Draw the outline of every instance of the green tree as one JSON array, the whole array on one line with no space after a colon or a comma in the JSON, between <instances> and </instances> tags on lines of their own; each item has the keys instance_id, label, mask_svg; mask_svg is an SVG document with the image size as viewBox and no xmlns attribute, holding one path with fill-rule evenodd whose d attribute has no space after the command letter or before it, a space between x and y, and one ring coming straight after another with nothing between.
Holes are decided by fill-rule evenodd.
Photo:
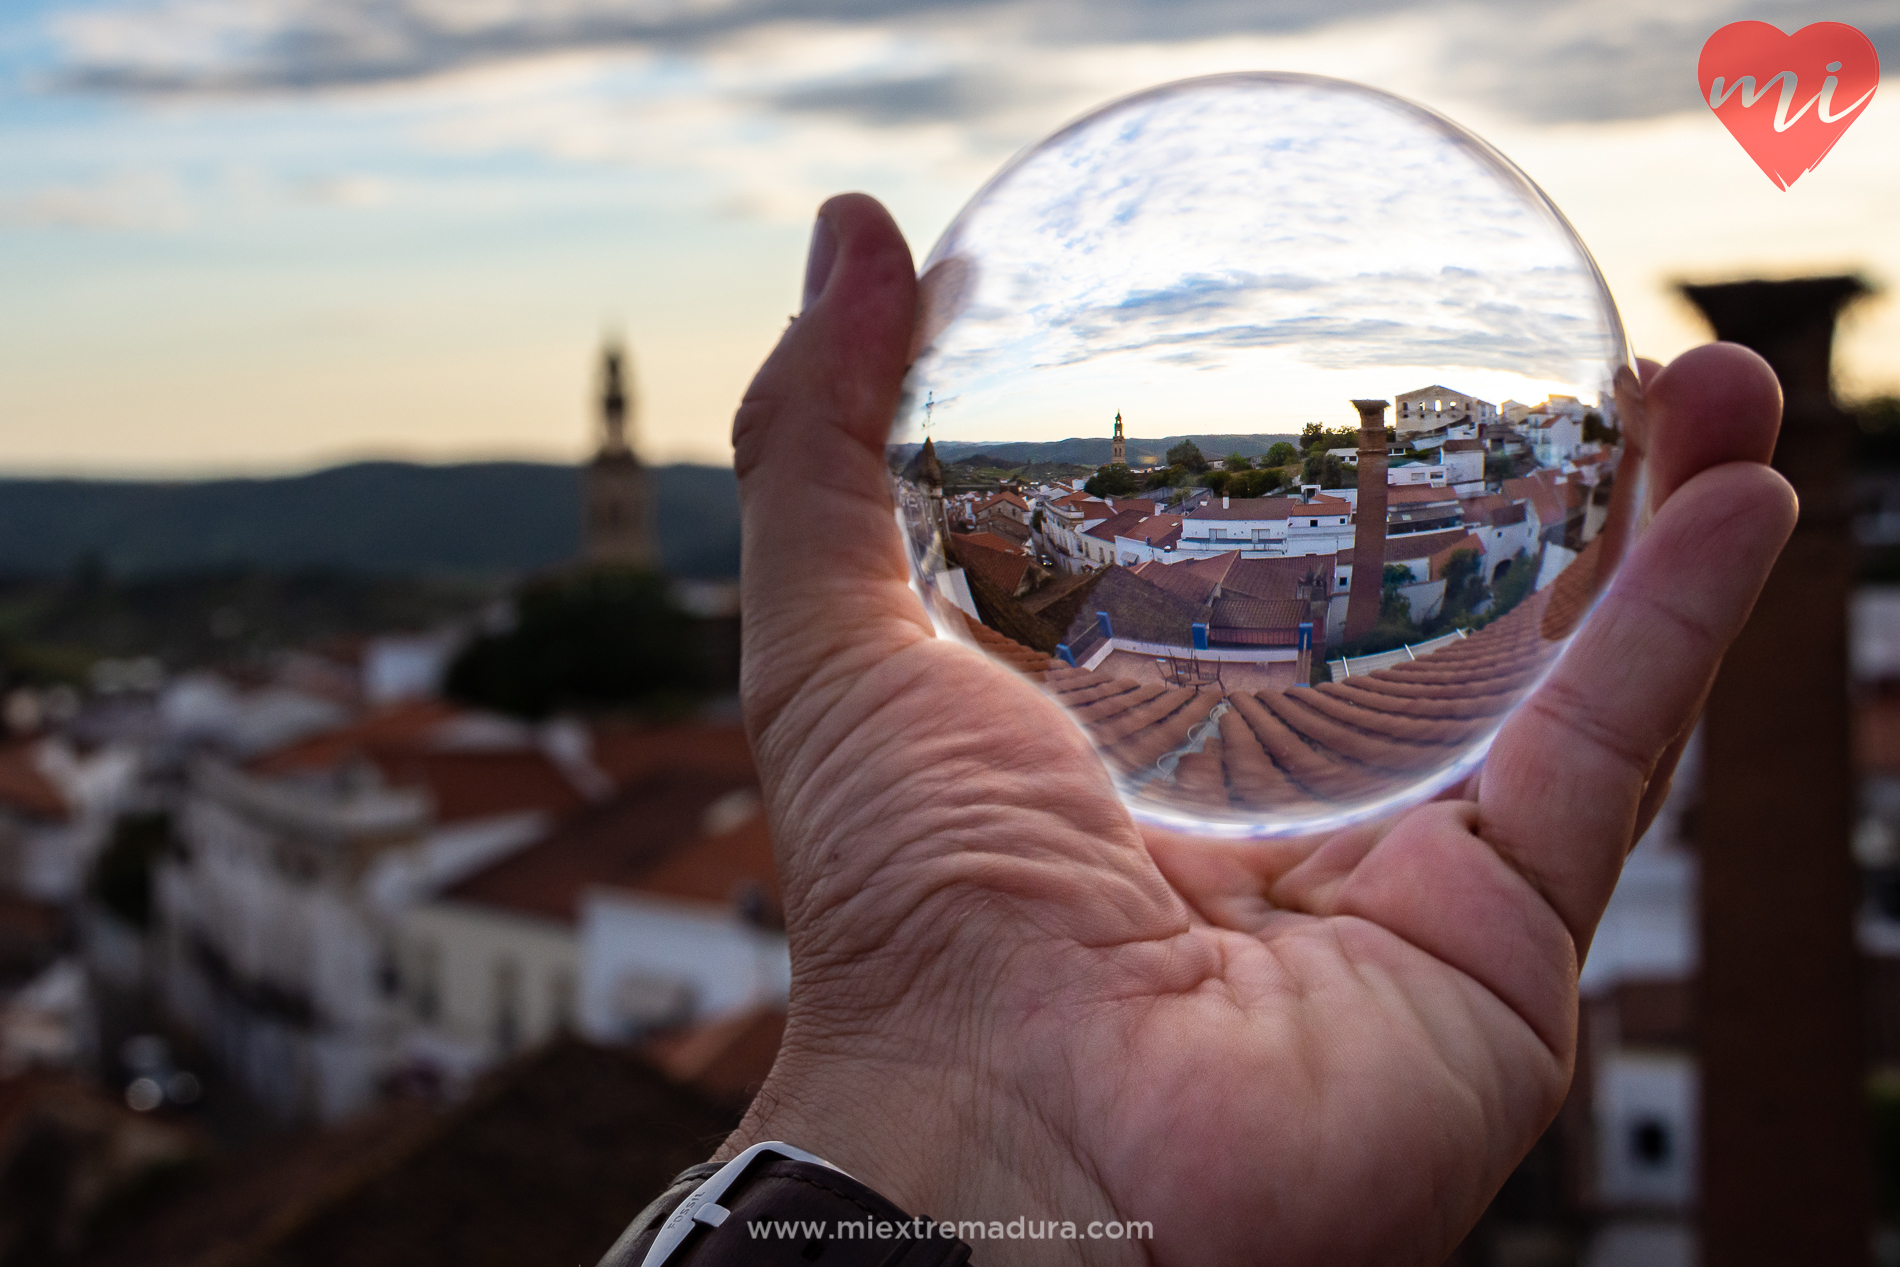
<instances>
[{"instance_id":1,"label":"green tree","mask_svg":"<svg viewBox=\"0 0 1900 1267\"><path fill-rule=\"evenodd\" d=\"M1446 587L1441 607L1432 624L1433 630L1471 624L1471 611L1489 595L1483 573L1482 556L1475 548L1455 551L1447 561L1442 574Z\"/></svg>"},{"instance_id":2,"label":"green tree","mask_svg":"<svg viewBox=\"0 0 1900 1267\"><path fill-rule=\"evenodd\" d=\"M1261 467L1280 467L1293 462L1299 455L1293 444L1285 441L1279 441L1270 446L1260 463Z\"/></svg>"},{"instance_id":3,"label":"green tree","mask_svg":"<svg viewBox=\"0 0 1900 1267\"><path fill-rule=\"evenodd\" d=\"M1615 445L1620 439L1620 430L1607 424L1599 412L1592 410L1585 413L1582 420L1582 439L1587 442L1601 442Z\"/></svg>"},{"instance_id":4,"label":"green tree","mask_svg":"<svg viewBox=\"0 0 1900 1267\"><path fill-rule=\"evenodd\" d=\"M1108 465L1099 468L1085 483L1083 490L1093 497L1122 497L1134 495L1140 486L1139 478L1124 465Z\"/></svg>"},{"instance_id":5,"label":"green tree","mask_svg":"<svg viewBox=\"0 0 1900 1267\"><path fill-rule=\"evenodd\" d=\"M456 657L447 674L446 694L463 702L531 718L566 710L596 711L636 707L674 707L707 693L714 681L700 624L673 603L666 577L654 572L603 568L562 574L530 583L517 596L514 628L476 638Z\"/></svg>"},{"instance_id":6,"label":"green tree","mask_svg":"<svg viewBox=\"0 0 1900 1267\"><path fill-rule=\"evenodd\" d=\"M1301 483L1306 484L1317 484L1324 488L1344 488L1356 486L1356 468L1350 467L1339 457L1316 450L1306 458L1301 469Z\"/></svg>"},{"instance_id":7,"label":"green tree","mask_svg":"<svg viewBox=\"0 0 1900 1267\"><path fill-rule=\"evenodd\" d=\"M1196 444L1190 440L1183 440L1170 448L1166 455L1166 461L1169 466L1182 465L1197 474L1207 471L1210 464L1201 452Z\"/></svg>"},{"instance_id":8,"label":"green tree","mask_svg":"<svg viewBox=\"0 0 1900 1267\"><path fill-rule=\"evenodd\" d=\"M1224 468L1230 472L1240 472L1252 470L1253 466L1251 459L1237 451L1233 451L1223 461Z\"/></svg>"},{"instance_id":9,"label":"green tree","mask_svg":"<svg viewBox=\"0 0 1900 1267\"><path fill-rule=\"evenodd\" d=\"M150 928L152 912L152 870L155 863L176 848L170 815L163 811L129 813L117 819L110 836L87 877L87 893L126 924L139 929Z\"/></svg>"}]
</instances>

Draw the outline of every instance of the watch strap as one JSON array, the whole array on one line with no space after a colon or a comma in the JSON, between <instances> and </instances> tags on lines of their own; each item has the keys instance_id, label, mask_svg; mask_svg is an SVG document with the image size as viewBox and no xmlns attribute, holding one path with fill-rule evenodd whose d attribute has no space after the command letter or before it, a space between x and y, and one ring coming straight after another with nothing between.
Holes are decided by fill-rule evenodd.
<instances>
[{"instance_id":1,"label":"watch strap","mask_svg":"<svg viewBox=\"0 0 1900 1267\"><path fill-rule=\"evenodd\" d=\"M664 1267L804 1267L816 1261L827 1267L962 1267L969 1262L971 1248L926 1218L915 1218L849 1175L823 1163L769 1155L751 1161L718 1199L722 1212L715 1222L700 1214L665 1259ZM725 1168L709 1162L686 1170L634 1220L599 1263L599 1267L644 1267L653 1245L684 1201Z\"/></svg>"}]
</instances>

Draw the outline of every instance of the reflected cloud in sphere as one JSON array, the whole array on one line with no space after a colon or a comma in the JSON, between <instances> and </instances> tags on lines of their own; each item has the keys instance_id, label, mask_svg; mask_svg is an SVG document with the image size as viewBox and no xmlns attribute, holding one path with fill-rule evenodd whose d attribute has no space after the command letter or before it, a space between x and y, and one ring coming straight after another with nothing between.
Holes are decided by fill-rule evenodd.
<instances>
[{"instance_id":1,"label":"reflected cloud in sphere","mask_svg":"<svg viewBox=\"0 0 1900 1267\"><path fill-rule=\"evenodd\" d=\"M1358 85L1306 76L1253 74L1183 81L1108 104L1016 158L964 208L924 264L918 349L892 434L890 463L919 585L943 634L974 642L1043 683L1098 744L1133 809L1150 820L1238 835L1314 830L1385 811L1438 790L1474 769L1501 722L1552 665L1623 553L1639 507L1641 408L1620 322L1592 260L1560 214L1523 174L1477 138L1425 109Z\"/></svg>"}]
</instances>

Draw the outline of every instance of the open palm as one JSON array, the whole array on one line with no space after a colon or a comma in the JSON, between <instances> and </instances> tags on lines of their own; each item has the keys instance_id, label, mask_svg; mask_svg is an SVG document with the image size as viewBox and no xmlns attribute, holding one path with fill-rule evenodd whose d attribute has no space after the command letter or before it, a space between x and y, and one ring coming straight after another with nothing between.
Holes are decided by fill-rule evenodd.
<instances>
[{"instance_id":1,"label":"open palm","mask_svg":"<svg viewBox=\"0 0 1900 1267\"><path fill-rule=\"evenodd\" d=\"M1477 785L1384 821L1315 839L1233 844L1140 829L1123 808L1099 759L1063 710L1028 681L933 633L912 590L890 503L883 444L909 354L916 289L909 252L881 206L855 195L826 204L815 239L812 296L749 392L734 428L744 510L745 707L772 814L794 957L791 1015L779 1063L726 1152L773 1137L819 1152L914 1212L944 1220L1072 1222L1081 1239L982 1242L978 1262L1427 1263L1442 1260L1557 1110L1573 1065L1577 966L1630 844L1657 799L1714 670L1794 521L1793 495L1767 467L1779 406L1767 367L1738 348L1703 349L1649 379L1652 524L1555 675L1506 726ZM1087 1240L1090 1222L1151 1223L1149 1239Z\"/></svg>"}]
</instances>

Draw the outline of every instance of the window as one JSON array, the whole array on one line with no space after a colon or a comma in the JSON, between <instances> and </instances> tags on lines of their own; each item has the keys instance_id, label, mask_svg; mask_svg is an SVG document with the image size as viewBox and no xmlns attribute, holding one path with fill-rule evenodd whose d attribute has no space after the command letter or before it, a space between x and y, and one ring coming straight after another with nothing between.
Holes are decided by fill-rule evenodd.
<instances>
[{"instance_id":1,"label":"window","mask_svg":"<svg viewBox=\"0 0 1900 1267\"><path fill-rule=\"evenodd\" d=\"M1313 519L1309 521L1309 527L1316 527L1320 526L1320 521L1317 519Z\"/></svg>"},{"instance_id":2,"label":"window","mask_svg":"<svg viewBox=\"0 0 1900 1267\"><path fill-rule=\"evenodd\" d=\"M549 983L549 1009L551 1025L557 1032L566 1032L575 1028L576 1014L576 986L574 974L570 969L557 969L551 976Z\"/></svg>"},{"instance_id":3,"label":"window","mask_svg":"<svg viewBox=\"0 0 1900 1267\"><path fill-rule=\"evenodd\" d=\"M520 975L518 966L512 958L504 957L496 962L493 972L493 1036L495 1045L504 1055L512 1053L520 1044L521 1038L519 987Z\"/></svg>"}]
</instances>

